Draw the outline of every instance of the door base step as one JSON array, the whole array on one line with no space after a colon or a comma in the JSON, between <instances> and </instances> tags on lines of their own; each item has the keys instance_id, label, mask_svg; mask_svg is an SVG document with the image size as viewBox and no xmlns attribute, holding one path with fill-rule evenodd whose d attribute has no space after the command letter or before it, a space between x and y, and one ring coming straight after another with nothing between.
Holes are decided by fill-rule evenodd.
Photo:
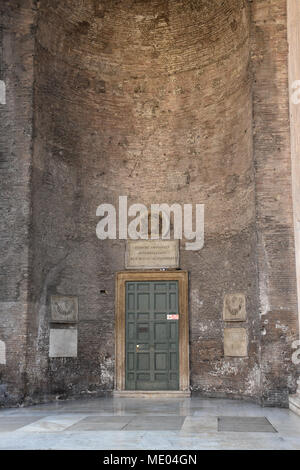
<instances>
[{"instance_id":1,"label":"door base step","mask_svg":"<svg viewBox=\"0 0 300 470\"><path fill-rule=\"evenodd\" d=\"M113 391L113 396L119 398L163 398L161 399L168 398L188 398L192 395L190 391L135 391L125 390L123 391Z\"/></svg>"}]
</instances>

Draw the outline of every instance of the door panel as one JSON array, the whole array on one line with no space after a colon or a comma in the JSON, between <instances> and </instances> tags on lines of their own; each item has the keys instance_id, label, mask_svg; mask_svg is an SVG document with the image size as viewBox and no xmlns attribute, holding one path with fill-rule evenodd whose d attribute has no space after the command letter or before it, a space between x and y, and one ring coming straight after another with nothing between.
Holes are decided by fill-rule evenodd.
<instances>
[{"instance_id":1,"label":"door panel","mask_svg":"<svg viewBox=\"0 0 300 470\"><path fill-rule=\"evenodd\" d=\"M149 282L126 282L126 390L179 390L179 368L178 319L168 319L168 315L178 315L178 281L162 282L153 281Z\"/></svg>"}]
</instances>

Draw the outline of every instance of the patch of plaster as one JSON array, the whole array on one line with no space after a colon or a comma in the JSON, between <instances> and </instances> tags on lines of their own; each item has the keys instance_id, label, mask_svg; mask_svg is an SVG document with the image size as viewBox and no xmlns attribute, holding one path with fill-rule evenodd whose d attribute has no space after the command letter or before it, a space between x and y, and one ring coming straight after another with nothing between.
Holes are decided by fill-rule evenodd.
<instances>
[{"instance_id":1,"label":"patch of plaster","mask_svg":"<svg viewBox=\"0 0 300 470\"><path fill-rule=\"evenodd\" d=\"M0 80L0 103L1 105L5 105L6 103L6 86L4 81Z\"/></svg>"},{"instance_id":2,"label":"patch of plaster","mask_svg":"<svg viewBox=\"0 0 300 470\"><path fill-rule=\"evenodd\" d=\"M233 376L231 375L235 376L239 373L239 369L237 365L230 364L229 362L225 362L220 366L218 365L214 366L218 369L216 370L211 372L210 375L215 376L229 376L227 375Z\"/></svg>"},{"instance_id":3,"label":"patch of plaster","mask_svg":"<svg viewBox=\"0 0 300 470\"><path fill-rule=\"evenodd\" d=\"M100 374L101 384L104 385L109 385L112 383L113 379L113 372L114 362L112 358L110 357L106 357L101 359L100 370Z\"/></svg>"},{"instance_id":4,"label":"patch of plaster","mask_svg":"<svg viewBox=\"0 0 300 470\"><path fill-rule=\"evenodd\" d=\"M288 332L289 329L288 326L284 325L281 324L280 321L276 323L276 329L280 329L284 332L286 332L284 333Z\"/></svg>"},{"instance_id":5,"label":"patch of plaster","mask_svg":"<svg viewBox=\"0 0 300 470\"><path fill-rule=\"evenodd\" d=\"M269 288L269 278L268 273L272 271L268 260L268 256L264 238L262 236L263 258L264 269L259 274L259 284L260 298L261 316L265 315L270 311L269 294L268 296Z\"/></svg>"},{"instance_id":6,"label":"patch of plaster","mask_svg":"<svg viewBox=\"0 0 300 470\"><path fill-rule=\"evenodd\" d=\"M5 365L6 365L6 346L5 342L0 340L0 364Z\"/></svg>"},{"instance_id":7,"label":"patch of plaster","mask_svg":"<svg viewBox=\"0 0 300 470\"><path fill-rule=\"evenodd\" d=\"M202 324L198 324L198 328L202 333L205 332L209 330L209 326L206 324L207 325ZM200 336L199 339L201 339Z\"/></svg>"},{"instance_id":8,"label":"patch of plaster","mask_svg":"<svg viewBox=\"0 0 300 470\"><path fill-rule=\"evenodd\" d=\"M203 305L203 299L202 301L200 297L200 293L199 289L192 289L191 292L191 307L192 313L195 313L199 311Z\"/></svg>"},{"instance_id":9,"label":"patch of plaster","mask_svg":"<svg viewBox=\"0 0 300 470\"><path fill-rule=\"evenodd\" d=\"M250 395L254 395L257 391L259 389L261 377L261 373L260 369L258 365L255 365L249 372L249 374L246 380L246 386L245 393Z\"/></svg>"}]
</instances>

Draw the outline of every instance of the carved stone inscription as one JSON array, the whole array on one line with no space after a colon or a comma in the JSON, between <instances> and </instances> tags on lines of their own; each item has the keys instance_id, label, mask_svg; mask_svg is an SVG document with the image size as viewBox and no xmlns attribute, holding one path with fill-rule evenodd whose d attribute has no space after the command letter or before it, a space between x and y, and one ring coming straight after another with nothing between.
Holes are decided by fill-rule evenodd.
<instances>
[{"instance_id":1,"label":"carved stone inscription","mask_svg":"<svg viewBox=\"0 0 300 470\"><path fill-rule=\"evenodd\" d=\"M78 321L78 301L77 297L67 296L60 296L54 295L56 296L51 296L51 321L57 323L74 323Z\"/></svg>"},{"instance_id":2,"label":"carved stone inscription","mask_svg":"<svg viewBox=\"0 0 300 470\"><path fill-rule=\"evenodd\" d=\"M50 329L50 338L49 353L49 357L55 357L59 358L68 357L77 357L77 329L73 328L69 329Z\"/></svg>"},{"instance_id":3,"label":"carved stone inscription","mask_svg":"<svg viewBox=\"0 0 300 470\"><path fill-rule=\"evenodd\" d=\"M245 328L226 328L224 331L224 355L231 357L247 357L248 342L247 337L247 332Z\"/></svg>"},{"instance_id":4,"label":"carved stone inscription","mask_svg":"<svg viewBox=\"0 0 300 470\"><path fill-rule=\"evenodd\" d=\"M140 240L138 241L128 241L127 244L125 265L127 269L138 269L171 268L175 268L179 267L179 244L177 240L173 241L165 240Z\"/></svg>"}]
</instances>

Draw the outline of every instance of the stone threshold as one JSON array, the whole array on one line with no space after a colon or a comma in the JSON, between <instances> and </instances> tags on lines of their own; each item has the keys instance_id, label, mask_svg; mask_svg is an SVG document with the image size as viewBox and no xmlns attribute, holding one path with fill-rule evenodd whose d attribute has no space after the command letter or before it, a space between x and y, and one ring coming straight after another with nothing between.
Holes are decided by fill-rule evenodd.
<instances>
[{"instance_id":1,"label":"stone threshold","mask_svg":"<svg viewBox=\"0 0 300 470\"><path fill-rule=\"evenodd\" d=\"M113 397L122 398L190 398L192 392L188 391L129 391L131 390L118 391L114 390L116 391L113 391Z\"/></svg>"},{"instance_id":2,"label":"stone threshold","mask_svg":"<svg viewBox=\"0 0 300 470\"><path fill-rule=\"evenodd\" d=\"M298 394L290 396L289 401L289 408L298 415L300 416L300 394Z\"/></svg>"}]
</instances>

